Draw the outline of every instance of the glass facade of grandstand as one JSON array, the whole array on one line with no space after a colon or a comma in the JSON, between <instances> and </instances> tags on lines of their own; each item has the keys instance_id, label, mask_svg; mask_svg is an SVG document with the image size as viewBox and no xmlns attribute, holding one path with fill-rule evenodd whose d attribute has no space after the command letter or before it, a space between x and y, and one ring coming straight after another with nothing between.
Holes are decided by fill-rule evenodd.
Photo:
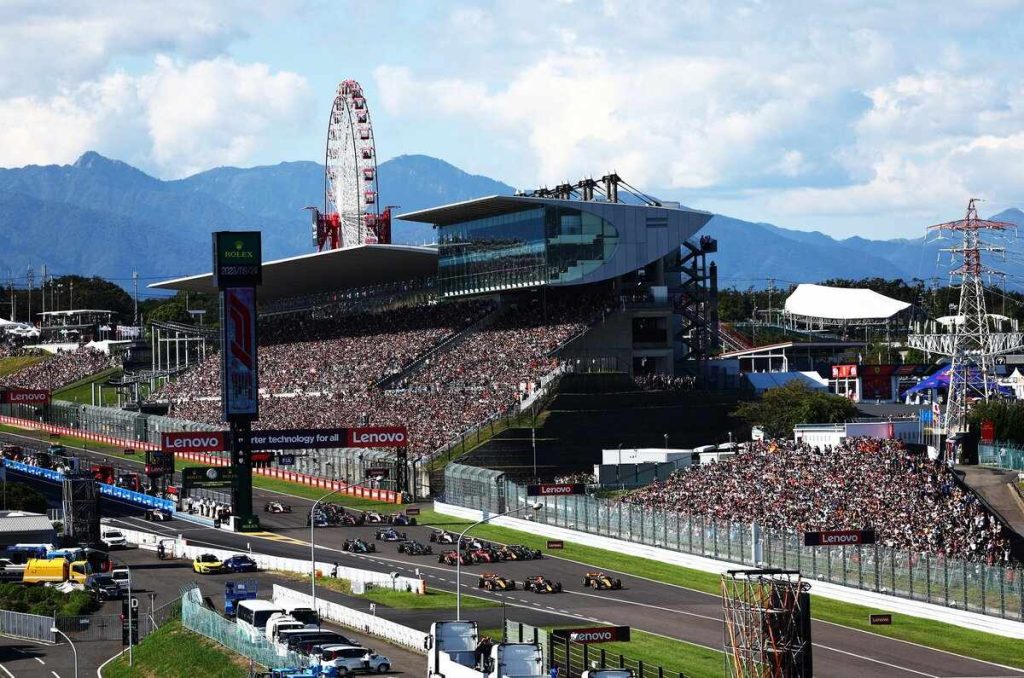
<instances>
[{"instance_id":1,"label":"glass facade of grandstand","mask_svg":"<svg viewBox=\"0 0 1024 678\"><path fill-rule=\"evenodd\" d=\"M744 565L798 569L807 578L1024 622L1024 572L1019 568L984 564L924 553L910 553L879 544L863 547L816 548L803 546L799 533L788 531L762 530L752 525L645 508L631 504L580 495L543 499L544 508L533 517L536 522ZM527 497L526 488L511 482L499 471L450 463L445 469L445 502L497 514L537 501L536 497Z\"/></svg>"},{"instance_id":2,"label":"glass facade of grandstand","mask_svg":"<svg viewBox=\"0 0 1024 678\"><path fill-rule=\"evenodd\" d=\"M532 209L482 218L439 227L439 286L443 296L455 296L520 288L554 283L571 284L609 260L619 242L619 234L611 224L597 215L571 208L556 206L545 206Z\"/></svg>"}]
</instances>

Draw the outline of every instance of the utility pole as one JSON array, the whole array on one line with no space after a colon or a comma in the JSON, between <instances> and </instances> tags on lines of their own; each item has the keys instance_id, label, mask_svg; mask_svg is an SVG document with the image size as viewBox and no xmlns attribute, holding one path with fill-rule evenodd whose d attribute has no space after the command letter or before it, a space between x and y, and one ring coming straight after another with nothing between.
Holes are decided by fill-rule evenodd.
<instances>
[{"instance_id":1,"label":"utility pole","mask_svg":"<svg viewBox=\"0 0 1024 678\"><path fill-rule=\"evenodd\" d=\"M134 290L134 317L133 326L137 327L139 326L138 303L138 287L139 275L137 271L133 271L132 275Z\"/></svg>"},{"instance_id":2,"label":"utility pole","mask_svg":"<svg viewBox=\"0 0 1024 678\"><path fill-rule=\"evenodd\" d=\"M32 325L32 297L34 278L33 268L30 265L27 270L28 296L28 323Z\"/></svg>"},{"instance_id":3,"label":"utility pole","mask_svg":"<svg viewBox=\"0 0 1024 678\"><path fill-rule=\"evenodd\" d=\"M773 303L774 283L775 282L773 277L768 277L768 323L771 324L772 318Z\"/></svg>"},{"instance_id":4,"label":"utility pole","mask_svg":"<svg viewBox=\"0 0 1024 678\"><path fill-rule=\"evenodd\" d=\"M41 285L42 311L45 315L47 309L46 308L46 292L47 272L47 268L45 262L41 267L41 280L40 278Z\"/></svg>"},{"instance_id":5,"label":"utility pole","mask_svg":"<svg viewBox=\"0 0 1024 678\"><path fill-rule=\"evenodd\" d=\"M15 314L16 310L14 282L14 278L13 273L10 273L9 288L11 309L10 314L10 319L13 323L15 320Z\"/></svg>"},{"instance_id":6,"label":"utility pole","mask_svg":"<svg viewBox=\"0 0 1024 678\"><path fill-rule=\"evenodd\" d=\"M69 284L70 288L69 295L69 311L73 310L74 305L73 302L73 297L74 281L70 279Z\"/></svg>"}]
</instances>

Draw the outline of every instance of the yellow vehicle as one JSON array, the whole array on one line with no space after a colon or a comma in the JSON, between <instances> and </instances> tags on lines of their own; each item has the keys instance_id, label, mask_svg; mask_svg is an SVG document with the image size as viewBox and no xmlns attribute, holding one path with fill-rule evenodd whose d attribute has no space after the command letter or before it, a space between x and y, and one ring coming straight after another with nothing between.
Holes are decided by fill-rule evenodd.
<instances>
[{"instance_id":1,"label":"yellow vehicle","mask_svg":"<svg viewBox=\"0 0 1024 678\"><path fill-rule=\"evenodd\" d=\"M193 566L194 572L202 574L213 574L222 572L224 569L224 564L218 557L212 554L201 554L194 559Z\"/></svg>"},{"instance_id":2,"label":"yellow vehicle","mask_svg":"<svg viewBox=\"0 0 1024 678\"><path fill-rule=\"evenodd\" d=\"M62 558L54 559L29 559L26 564L22 579L25 584L60 583L70 580L84 585L88 576L93 573L89 562L82 560L70 562Z\"/></svg>"}]
</instances>

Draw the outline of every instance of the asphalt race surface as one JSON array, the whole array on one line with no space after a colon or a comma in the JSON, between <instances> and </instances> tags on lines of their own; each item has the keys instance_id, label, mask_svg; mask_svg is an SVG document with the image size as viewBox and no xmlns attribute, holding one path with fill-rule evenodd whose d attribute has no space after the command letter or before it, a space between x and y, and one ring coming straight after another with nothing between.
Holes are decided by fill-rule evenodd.
<instances>
[{"instance_id":1,"label":"asphalt race surface","mask_svg":"<svg viewBox=\"0 0 1024 678\"><path fill-rule=\"evenodd\" d=\"M506 603L508 618L526 622L552 618L576 618L576 622L618 624L720 650L724 639L720 597L651 580L632 574L604 571L622 579L624 590L595 592L581 585L585 572L603 570L599 565L588 565L546 555L541 561L509 562L463 567L461 586L464 593L471 593ZM833 678L857 678L902 676L922 676L934 678L1024 676L1024 671L994 664L815 620L812 625L815 675ZM305 526L305 517L313 501L254 488L254 504L258 509L271 500L292 505L292 514L262 514L264 533L236 534L179 520L166 523L149 523L133 514L116 517L121 524L173 536L182 535L193 544L255 552L308 560L310 527ZM432 589L456 591L455 568L437 563L440 546L434 545L435 555L417 557L398 554L395 545L376 541L379 553L358 555L342 551L343 540L354 536L373 542L376 525L316 528L317 560L410 576L418 570ZM521 590L505 593L487 593L476 588L480 572L495 572L520 582L530 575L541 575L562 583L565 590L559 594L532 594ZM421 612L407 611L405 623L424 630L433 619L453 616L435 611ZM397 527L412 538L427 544L432 527ZM103 510L105 515L133 513L120 505ZM500 627L500 616L487 622L484 627ZM473 612L495 617L495 610Z\"/></svg>"}]
</instances>

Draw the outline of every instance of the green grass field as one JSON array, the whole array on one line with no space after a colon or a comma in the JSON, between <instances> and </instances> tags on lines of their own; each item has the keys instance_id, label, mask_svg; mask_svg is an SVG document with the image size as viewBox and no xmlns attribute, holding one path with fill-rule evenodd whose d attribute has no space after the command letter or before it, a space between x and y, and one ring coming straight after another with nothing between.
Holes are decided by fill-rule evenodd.
<instances>
[{"instance_id":1,"label":"green grass field","mask_svg":"<svg viewBox=\"0 0 1024 678\"><path fill-rule=\"evenodd\" d=\"M0 376L5 376L16 372L29 366L45 360L49 356L37 355L31 356L13 356L0 359Z\"/></svg>"},{"instance_id":2,"label":"green grass field","mask_svg":"<svg viewBox=\"0 0 1024 678\"><path fill-rule=\"evenodd\" d=\"M456 597L454 593L428 590L424 596L409 592L375 588L355 597L377 604L396 609L425 609L454 610L456 606ZM317 578L317 586L353 596L349 580L327 577ZM497 602L463 593L462 606L467 609L476 608L489 608L500 607ZM277 571L275 574L308 586L309 576L291 572Z\"/></svg>"},{"instance_id":3,"label":"green grass field","mask_svg":"<svg viewBox=\"0 0 1024 678\"><path fill-rule=\"evenodd\" d=\"M812 618L975 658L1024 669L1024 643L1013 639L904 615L895 615L892 626L869 626L868 615L879 610L816 596L812 597ZM646 578L716 595L720 594L720 579L717 575L565 541L563 550L557 553L558 557L589 564L599 564L604 569L627 573L640 573ZM547 538L499 526L483 525L472 530L474 535L499 542L524 544L545 551ZM437 513L424 508L420 516L420 523L453 530L459 526L469 525L470 521Z\"/></svg>"},{"instance_id":4,"label":"green grass field","mask_svg":"<svg viewBox=\"0 0 1024 678\"><path fill-rule=\"evenodd\" d=\"M134 667L129 667L127 653L106 666L103 671L104 678L179 678L183 676L201 676L205 678L245 678L249 676L248 661L207 639L183 628L180 621L171 621L147 637L134 649Z\"/></svg>"},{"instance_id":5,"label":"green grass field","mask_svg":"<svg viewBox=\"0 0 1024 678\"><path fill-rule=\"evenodd\" d=\"M606 643L590 646L589 660L600 662L602 648L605 653L605 667L619 667L619 655L626 659L624 665L628 668L637 668L635 662L639 660L649 667L660 667L668 671L681 672L688 678L725 678L724 658L722 652L701 646L632 629L630 642ZM488 629L481 632L496 640L501 640L501 629ZM544 627L549 631L556 627ZM648 675L654 675L650 668Z\"/></svg>"},{"instance_id":6,"label":"green grass field","mask_svg":"<svg viewBox=\"0 0 1024 678\"><path fill-rule=\"evenodd\" d=\"M92 392L91 385L96 382L104 381L121 375L124 370L115 367L107 369L66 386L54 393L53 398L57 400L63 400L80 404L92 405ZM108 389L104 392L102 405L110 406L117 404L117 396L113 389Z\"/></svg>"}]
</instances>

